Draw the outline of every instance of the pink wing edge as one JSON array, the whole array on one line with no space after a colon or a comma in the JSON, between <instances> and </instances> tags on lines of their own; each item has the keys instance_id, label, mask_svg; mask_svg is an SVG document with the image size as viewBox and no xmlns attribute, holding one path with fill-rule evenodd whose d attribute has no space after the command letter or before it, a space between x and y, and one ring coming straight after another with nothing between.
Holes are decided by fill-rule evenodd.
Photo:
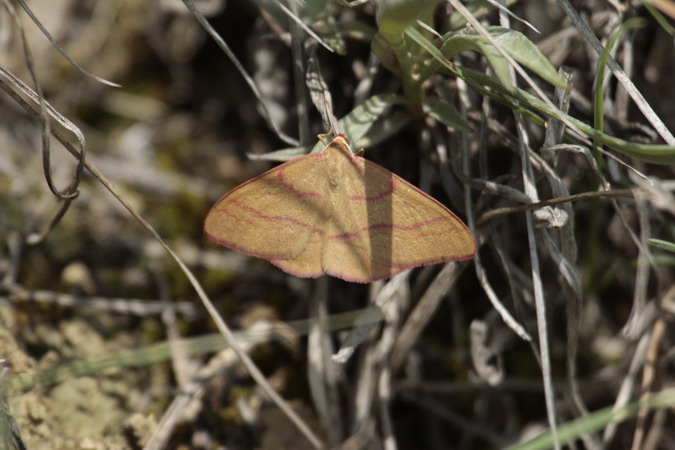
<instances>
[{"instance_id":1,"label":"pink wing edge","mask_svg":"<svg viewBox=\"0 0 675 450\"><path fill-rule=\"evenodd\" d=\"M430 260L419 263L393 266L395 270L386 276L358 279L336 272L323 271L315 273L300 273L280 266L278 262L282 264L283 259L271 257L267 255L259 254L242 249L232 243L224 241L207 233L204 226L203 231L207 238L213 242L247 255L267 260L283 271L299 278L317 278L324 275L330 275L346 281L364 284L392 277L408 269L447 262L468 260L474 257L476 253L477 245L474 237L467 225L448 208L433 197L394 173L376 163L359 156L351 154L350 158L354 161L364 160L365 164L371 164L379 169L391 174L396 182L404 184L437 204L459 222L470 236L473 244L473 253L454 258L441 258L437 260ZM207 217L214 211L216 206L228 196L242 187L302 158L321 157L326 153L311 153L294 158L242 183L226 193L219 199L209 211ZM347 139L343 134L337 134L342 138Z\"/></svg>"}]
</instances>

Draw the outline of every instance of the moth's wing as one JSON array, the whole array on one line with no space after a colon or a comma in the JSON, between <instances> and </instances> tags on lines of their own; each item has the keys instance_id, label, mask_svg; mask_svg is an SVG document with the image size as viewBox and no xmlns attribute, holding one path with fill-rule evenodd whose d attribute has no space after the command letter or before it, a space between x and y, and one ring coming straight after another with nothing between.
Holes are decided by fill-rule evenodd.
<instances>
[{"instance_id":1,"label":"moth's wing","mask_svg":"<svg viewBox=\"0 0 675 450\"><path fill-rule=\"evenodd\" d=\"M404 269L417 266L437 263L469 259L476 254L476 242L469 228L446 207L435 199L400 177L393 174L393 201L394 221L393 236L398 245L394 246L393 261Z\"/></svg>"},{"instance_id":2,"label":"moth's wing","mask_svg":"<svg viewBox=\"0 0 675 450\"><path fill-rule=\"evenodd\" d=\"M326 226L329 231L323 253L323 266L327 273L352 281L367 282L389 277L409 268L430 264L471 258L476 252L475 240L469 230L455 215L439 202L396 175L376 164L359 157L353 157L348 170L343 171L344 193L334 207L334 213Z\"/></svg>"},{"instance_id":3,"label":"moth's wing","mask_svg":"<svg viewBox=\"0 0 675 450\"><path fill-rule=\"evenodd\" d=\"M223 196L212 208L205 219L204 231L208 238L222 245L250 255L274 261L295 258L302 253L321 229L329 213L330 205L326 201L325 183L321 183L324 160L323 154L312 154L296 158L273 169L235 188Z\"/></svg>"},{"instance_id":4,"label":"moth's wing","mask_svg":"<svg viewBox=\"0 0 675 450\"><path fill-rule=\"evenodd\" d=\"M315 229L310 236L304 249L295 257L288 259L279 259L271 260L270 262L284 271L299 277L306 278L317 278L325 273L322 266L321 257L321 251L323 243L324 230Z\"/></svg>"},{"instance_id":5,"label":"moth's wing","mask_svg":"<svg viewBox=\"0 0 675 450\"><path fill-rule=\"evenodd\" d=\"M371 243L363 229L367 222L363 221L363 215L351 210L349 202L342 196L336 199L334 214L327 223L325 227L326 234L321 252L321 265L324 272L348 281L366 283L386 276L376 277L375 273L377 269L373 267Z\"/></svg>"}]
</instances>

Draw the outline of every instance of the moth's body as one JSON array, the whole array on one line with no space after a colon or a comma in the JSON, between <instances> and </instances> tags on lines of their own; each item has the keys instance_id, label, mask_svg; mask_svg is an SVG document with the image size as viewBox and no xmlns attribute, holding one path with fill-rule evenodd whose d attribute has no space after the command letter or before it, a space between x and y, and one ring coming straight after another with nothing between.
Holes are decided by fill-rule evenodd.
<instances>
[{"instance_id":1,"label":"moth's body","mask_svg":"<svg viewBox=\"0 0 675 450\"><path fill-rule=\"evenodd\" d=\"M368 282L392 276L408 268L447 261L471 258L475 253L475 241L466 226L441 204L399 177L374 163L353 155L346 139L338 134L322 152L301 156L277 167L237 187L223 196L214 206L207 216L204 227L206 235L215 242L250 255L267 259L283 270L300 277L316 277L326 274L357 282Z\"/></svg>"}]
</instances>

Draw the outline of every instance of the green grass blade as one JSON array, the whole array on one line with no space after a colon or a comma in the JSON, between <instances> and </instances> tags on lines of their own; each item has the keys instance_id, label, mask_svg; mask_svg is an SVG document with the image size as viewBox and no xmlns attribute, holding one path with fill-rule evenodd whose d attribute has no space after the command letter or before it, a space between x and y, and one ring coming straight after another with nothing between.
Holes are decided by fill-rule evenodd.
<instances>
[{"instance_id":1,"label":"green grass blade","mask_svg":"<svg viewBox=\"0 0 675 450\"><path fill-rule=\"evenodd\" d=\"M544 126L544 120L536 112L529 110L523 106L516 105L510 98L515 98L530 108L559 120L566 120L595 142L606 145L610 148L625 155L647 162L662 164L675 164L675 146L642 144L630 142L608 135L573 117L563 113L559 110L551 107L539 99L523 90L517 89L512 92L507 91L497 79L488 76L481 72L452 64L433 44L413 28L408 28L406 32L408 36L425 49L454 75L463 79L472 87L480 92L526 116L530 120L540 125Z\"/></svg>"},{"instance_id":2,"label":"green grass blade","mask_svg":"<svg viewBox=\"0 0 675 450\"><path fill-rule=\"evenodd\" d=\"M584 434L592 433L601 430L610 423L618 423L636 416L640 406L640 402L636 401L615 410L613 407L609 407L570 422L561 426L557 430L557 439L560 444L568 443L578 439ZM671 388L649 396L645 399L648 410L667 408L672 408L675 404L675 389ZM547 432L529 441L509 448L513 450L540 450L553 448L554 442L552 433Z\"/></svg>"}]
</instances>

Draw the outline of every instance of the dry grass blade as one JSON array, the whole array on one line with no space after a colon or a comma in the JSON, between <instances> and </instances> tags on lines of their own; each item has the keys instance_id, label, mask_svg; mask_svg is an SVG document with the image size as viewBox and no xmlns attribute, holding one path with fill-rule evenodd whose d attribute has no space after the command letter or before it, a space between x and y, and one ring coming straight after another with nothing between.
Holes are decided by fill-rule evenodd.
<instances>
[{"instance_id":1,"label":"dry grass blade","mask_svg":"<svg viewBox=\"0 0 675 450\"><path fill-rule=\"evenodd\" d=\"M181 259L158 234L155 230L92 164L85 161L84 166L142 226L145 230L157 240L163 248L176 263L185 275L209 313L222 335L238 356L251 375L270 397L306 436L314 446L321 447L320 441L305 423L275 391L266 380L264 376L253 362L240 348L229 328L225 323L215 307L206 294L197 279ZM52 128L51 132L75 158L80 158L81 154L67 142L65 138ZM30 113L35 113L34 109L26 102L21 101L20 104Z\"/></svg>"},{"instance_id":2,"label":"dry grass blade","mask_svg":"<svg viewBox=\"0 0 675 450\"><path fill-rule=\"evenodd\" d=\"M327 50L334 53L334 50L310 28L305 24L302 21L297 15L286 7L282 2L276 1L276 5L295 23L317 42L319 44Z\"/></svg>"},{"instance_id":3,"label":"dry grass blade","mask_svg":"<svg viewBox=\"0 0 675 450\"><path fill-rule=\"evenodd\" d=\"M675 138L639 91L614 59L610 57L607 62L609 68L629 94L641 111L663 139L670 145L675 145ZM585 22L580 17L568 0L557 0L561 7L597 53L600 54L604 51L602 45L595 35Z\"/></svg>"},{"instance_id":4,"label":"dry grass blade","mask_svg":"<svg viewBox=\"0 0 675 450\"><path fill-rule=\"evenodd\" d=\"M628 370L621 385L620 389L613 406L613 411L618 411L626 406L630 401L635 389L637 379L640 371L643 367L651 337L651 333L646 333L642 335L636 347ZM604 431L603 436L603 444L606 446L610 445L614 438L617 430L618 424L614 423L610 423Z\"/></svg>"},{"instance_id":5,"label":"dry grass blade","mask_svg":"<svg viewBox=\"0 0 675 450\"><path fill-rule=\"evenodd\" d=\"M267 109L266 104L263 100L263 96L252 77L250 76L226 43L222 38L213 28L199 11L191 0L183 0L185 5L233 63L259 101L260 108L271 129L275 131L279 138L290 145L297 146L299 141L285 134L272 119L270 114Z\"/></svg>"},{"instance_id":6,"label":"dry grass blade","mask_svg":"<svg viewBox=\"0 0 675 450\"><path fill-rule=\"evenodd\" d=\"M503 215L535 210L550 206L572 202L596 198L624 197L629 198L635 197L633 191L626 189L616 189L616 190L588 192L553 198L523 205L495 208L487 211L477 219L477 225L482 226L488 221Z\"/></svg>"},{"instance_id":7,"label":"dry grass blade","mask_svg":"<svg viewBox=\"0 0 675 450\"><path fill-rule=\"evenodd\" d=\"M204 365L195 370L192 376L186 385L182 387L180 394L174 398L171 404L165 412L152 436L144 446L144 450L157 450L166 448L172 434L181 422L191 422L197 417L202 407L201 400L205 393L208 382L216 377L220 377L236 370L239 362L239 356L230 348L229 348L216 354ZM243 350L249 353L258 346L266 344L272 340L276 340L290 347L293 351L297 351L297 337L292 330L284 330L283 333L290 335L290 339L280 336L280 331L275 329L280 325L272 326L263 322L255 324L246 331L247 338L242 346Z\"/></svg>"},{"instance_id":8,"label":"dry grass blade","mask_svg":"<svg viewBox=\"0 0 675 450\"><path fill-rule=\"evenodd\" d=\"M378 321L383 315L385 316L383 308L388 307L396 296L404 287L411 272L407 271L394 277L381 288L373 301L376 308L366 310L355 320L354 325L345 339L337 353L332 357L335 362L345 363L352 356L357 347L367 339L372 331L377 327Z\"/></svg>"},{"instance_id":9,"label":"dry grass blade","mask_svg":"<svg viewBox=\"0 0 675 450\"><path fill-rule=\"evenodd\" d=\"M637 423L632 446L632 450L638 450L643 448L643 442L646 434L648 407L647 401L652 389L655 377L658 354L658 348L662 341L666 330L666 324L662 317L654 322L651 334L651 339L647 351L641 387L642 392L640 401L641 403L637 419ZM674 292L671 288L671 292Z\"/></svg>"},{"instance_id":10,"label":"dry grass blade","mask_svg":"<svg viewBox=\"0 0 675 450\"><path fill-rule=\"evenodd\" d=\"M576 14L565 1L513 0L475 2L412 0L279 2L163 1L149 8L137 2L26 2L40 23L6 0L1 0L6 23L0 41L0 358L0 377L7 388L0 401L1 446L70 448L75 443L95 442L106 448L224 447L251 448L448 448L456 446L530 450L565 446L598 449L633 441L635 448L666 448L675 436L670 424L674 402L669 360L667 325L675 308L668 292L674 282L675 148L662 142L672 134L654 130L626 89L638 88L659 122L675 128L672 27L662 11L647 3L587 2ZM422 191L469 224L480 253L467 263L416 268L371 285L293 277L263 260L211 245L204 235L204 216L218 198L283 161L326 147L315 136L325 132L345 134L364 157L396 174L395 182ZM403 233L422 229L403 222L419 204L414 201L361 216L355 229L371 235L399 229L390 250L427 256L457 236L452 229L423 233L431 246L422 249ZM278 231L292 248L312 224L299 220L287 196L225 227L254 237L262 255L277 244L254 217L297 226L297 232ZM329 170L318 176L309 164L291 178L305 183L291 195L298 200L340 184ZM83 74L60 53L123 87L114 89ZM372 239L349 247L351 252L390 247ZM329 267L337 258L325 251L314 267ZM364 196L351 196L338 210L348 213ZM365 195L369 206L385 197Z\"/></svg>"},{"instance_id":11,"label":"dry grass blade","mask_svg":"<svg viewBox=\"0 0 675 450\"><path fill-rule=\"evenodd\" d=\"M549 338L549 329L546 304L540 265L535 235L533 214L526 211L525 215L534 299L537 322L539 351L543 382L548 423L550 427L556 449L561 448L557 436L558 419L557 414L557 402L553 388ZM529 149L530 137L526 129L525 122L522 116L514 113L518 137L519 151L521 163L521 173L525 194L533 201L538 201L539 196L535 181ZM513 84L517 86L514 69L522 76L523 70L511 63L510 77ZM500 11L500 20L502 24L508 25L508 19L504 13Z\"/></svg>"},{"instance_id":12,"label":"dry grass blade","mask_svg":"<svg viewBox=\"0 0 675 450\"><path fill-rule=\"evenodd\" d=\"M313 103L321 115L324 129L328 131L329 134L334 135L342 132L333 113L333 104L330 92L321 74L315 48L313 47L307 67L306 83Z\"/></svg>"},{"instance_id":13,"label":"dry grass blade","mask_svg":"<svg viewBox=\"0 0 675 450\"><path fill-rule=\"evenodd\" d=\"M25 65L35 86L35 92L32 96L40 106L36 116L41 125L42 153L43 170L46 182L53 195L62 201L60 206L49 221L43 232L39 234L33 234L28 241L33 244L39 243L56 225L63 217L70 206L72 200L79 196L79 190L84 164L85 154L84 138L80 132L75 132L80 142L80 152L78 162L70 184L62 191L56 187L52 177L51 165L50 128L49 112L42 91L42 86L38 80L35 70L32 54L22 25L11 3L1 2L8 12L14 24L15 28L19 31ZM9 72L1 68L3 74L12 85L25 92L32 91ZM3 81L2 89L13 97L17 96ZM32 15L28 9L29 16L36 20ZM77 129L73 125L72 129Z\"/></svg>"},{"instance_id":14,"label":"dry grass blade","mask_svg":"<svg viewBox=\"0 0 675 450\"><path fill-rule=\"evenodd\" d=\"M467 20L482 36L490 42L499 53L519 75L525 80L530 88L536 93L538 97L553 109L556 110L556 107L542 90L520 66L495 40L490 34L461 3L456 0L448 0ZM577 129L572 124L565 121L565 124L572 129Z\"/></svg>"},{"instance_id":15,"label":"dry grass blade","mask_svg":"<svg viewBox=\"0 0 675 450\"><path fill-rule=\"evenodd\" d=\"M113 87L121 87L120 85L93 74L86 70L70 57L58 42L53 38L44 25L27 5L24 0L18 0L21 6L31 19L38 27L41 31L49 40L52 44L63 56L67 61L85 75L105 85Z\"/></svg>"},{"instance_id":16,"label":"dry grass blade","mask_svg":"<svg viewBox=\"0 0 675 450\"><path fill-rule=\"evenodd\" d=\"M187 318L195 318L200 314L192 303L178 301L169 303L140 299L118 298L107 298L94 296L72 295L43 290L29 291L17 286L10 288L10 293L7 298L11 302L27 301L45 303L51 303L63 306L79 308L89 308L122 314L127 314L141 316L147 316L158 315L168 309Z\"/></svg>"},{"instance_id":17,"label":"dry grass blade","mask_svg":"<svg viewBox=\"0 0 675 450\"><path fill-rule=\"evenodd\" d=\"M401 367L413 346L416 342L429 321L434 315L442 300L451 288L461 272L467 264L447 263L436 276L432 282L404 322L396 339L396 343L392 351L391 359L390 363L393 371L397 371Z\"/></svg>"},{"instance_id":18,"label":"dry grass blade","mask_svg":"<svg viewBox=\"0 0 675 450\"><path fill-rule=\"evenodd\" d=\"M503 304L489 282L487 276L479 251L474 258L475 271L479 282L484 292L495 309L507 325L522 339L527 342L532 342L531 336L525 329L513 316ZM474 210L472 197L467 190L465 193L465 207L468 215L467 220L468 225L471 230L477 230L476 219L473 213ZM520 191L508 186L502 186L495 183L479 184L499 192L505 192L517 198L527 199L527 197ZM467 179L469 158L468 144L464 138L462 141L463 165L462 170L454 170L461 177ZM459 85L463 100L462 106L468 104L466 93L467 86L460 80Z\"/></svg>"},{"instance_id":19,"label":"dry grass blade","mask_svg":"<svg viewBox=\"0 0 675 450\"><path fill-rule=\"evenodd\" d=\"M324 277L317 281L317 292L311 307L311 324L308 339L307 349L308 359L308 379L314 405L317 410L327 434L327 440L330 446L336 446L341 440L343 435L342 412L340 406L337 383L341 376L341 367L332 360L333 348L331 341L327 322L328 318L328 280Z\"/></svg>"},{"instance_id":20,"label":"dry grass blade","mask_svg":"<svg viewBox=\"0 0 675 450\"><path fill-rule=\"evenodd\" d=\"M507 14L510 18L514 19L523 24L529 28L536 33L541 33L536 27L526 20L520 17L513 13L504 5L494 0L487 0L488 2L500 11Z\"/></svg>"}]
</instances>

